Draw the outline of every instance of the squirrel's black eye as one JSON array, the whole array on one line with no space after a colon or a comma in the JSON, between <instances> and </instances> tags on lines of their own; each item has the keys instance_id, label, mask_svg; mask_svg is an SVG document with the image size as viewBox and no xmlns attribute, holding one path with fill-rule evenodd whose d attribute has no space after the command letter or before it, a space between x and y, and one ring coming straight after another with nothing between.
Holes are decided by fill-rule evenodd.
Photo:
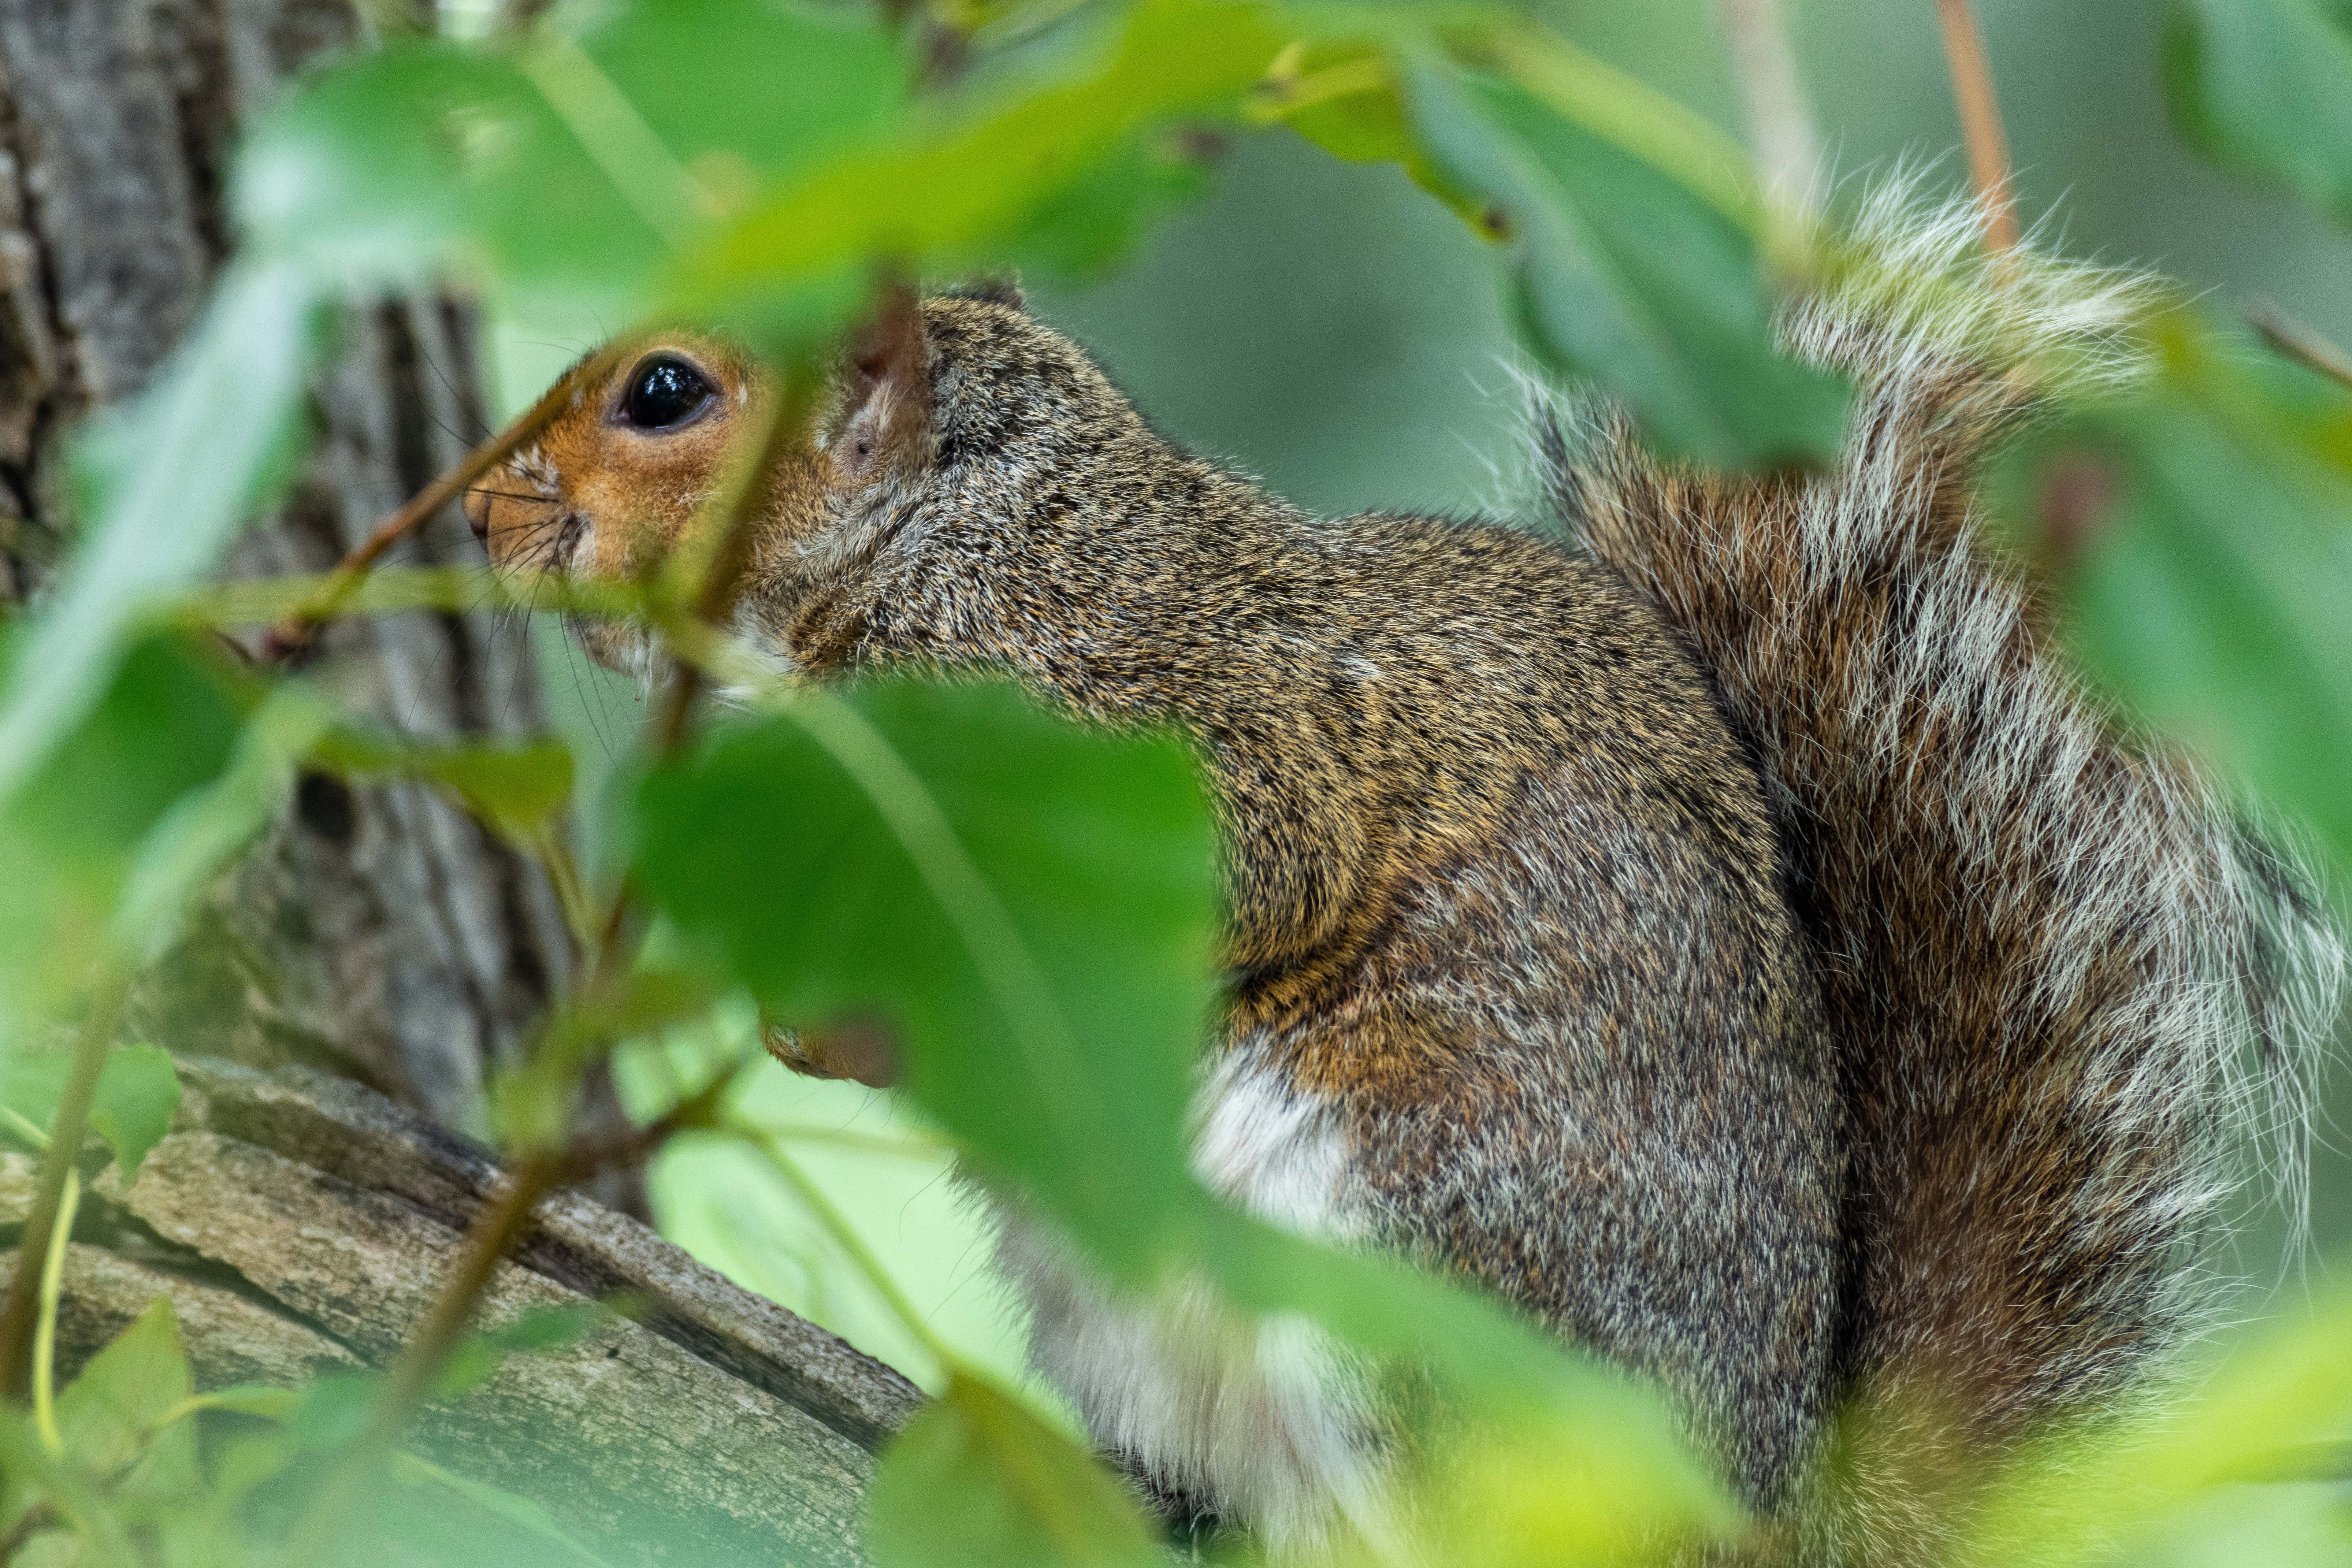
<instances>
[{"instance_id":1,"label":"squirrel's black eye","mask_svg":"<svg viewBox=\"0 0 2352 1568\"><path fill-rule=\"evenodd\" d=\"M660 430L678 426L698 412L716 393L709 381L689 364L673 358L656 358L637 369L623 399L621 412L630 424L645 430Z\"/></svg>"}]
</instances>

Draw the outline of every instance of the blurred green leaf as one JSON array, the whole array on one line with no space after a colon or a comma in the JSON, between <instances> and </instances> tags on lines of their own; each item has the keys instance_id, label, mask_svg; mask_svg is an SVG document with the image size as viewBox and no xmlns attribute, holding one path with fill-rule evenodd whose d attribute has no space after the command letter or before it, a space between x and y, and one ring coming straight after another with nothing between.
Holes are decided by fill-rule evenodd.
<instances>
[{"instance_id":1,"label":"blurred green leaf","mask_svg":"<svg viewBox=\"0 0 2352 1568\"><path fill-rule=\"evenodd\" d=\"M1071 202L1083 202L1093 224L1132 208L1097 189L1088 195L1072 194L1087 178L1128 155L1130 174L1138 134L1186 114L1227 121L1238 115L1243 95L1286 42L1279 14L1265 6L1215 0L1144 0L1129 10L1115 40L1062 78L992 90L982 102L964 103L874 153L835 161L744 215L706 251L686 259L677 278L679 303L692 309L751 299L799 279L880 258L900 258L928 271L1000 262L1032 221L1046 230L1073 224ZM1066 253L1083 254L1100 246L1100 227L1085 246L1057 241Z\"/></svg>"},{"instance_id":2,"label":"blurred green leaf","mask_svg":"<svg viewBox=\"0 0 2352 1568\"><path fill-rule=\"evenodd\" d=\"M506 47L439 41L399 43L348 60L267 117L252 134L236 174L236 209L260 250L298 258L312 274L371 287L414 285L450 262L488 266L500 286L525 295L551 292L625 321L649 308L654 276L670 253L770 183L878 134L906 97L906 69L871 8L824 8L782 0L646 0L637 4L562 13Z\"/></svg>"},{"instance_id":3,"label":"blurred green leaf","mask_svg":"<svg viewBox=\"0 0 2352 1568\"><path fill-rule=\"evenodd\" d=\"M29 1415L12 1405L0 1404L0 1533L14 1530L27 1508L37 1501L46 1503L95 1549L100 1563L132 1568L142 1561L110 1495L86 1474L81 1466L47 1451Z\"/></svg>"},{"instance_id":4,"label":"blurred green leaf","mask_svg":"<svg viewBox=\"0 0 2352 1568\"><path fill-rule=\"evenodd\" d=\"M326 736L316 749L317 760L328 767L362 777L394 775L424 778L452 791L476 816L514 843L529 845L570 806L575 772L571 753L562 742L551 739L524 744L451 745L415 742L403 737L343 727Z\"/></svg>"},{"instance_id":5,"label":"blurred green leaf","mask_svg":"<svg viewBox=\"0 0 2352 1568\"><path fill-rule=\"evenodd\" d=\"M641 0L597 16L579 42L673 154L719 196L750 195L730 183L745 177L766 181L884 132L906 101L911 86L902 51L884 34L879 6L824 5L799 0Z\"/></svg>"},{"instance_id":6,"label":"blurred green leaf","mask_svg":"<svg viewBox=\"0 0 2352 1568\"><path fill-rule=\"evenodd\" d=\"M1708 1464L1693 1452L1675 1415L1661 1395L1525 1320L1517 1311L1396 1260L1339 1251L1217 1209L1198 1224L1200 1265L1237 1308L1260 1316L1297 1314L1321 1325L1356 1351L1436 1381L1454 1408L1444 1430L1468 1446L1446 1459L1483 1476L1508 1472L1533 1455L1557 1469L1554 1492L1490 1516L1481 1529L1496 1550L1520 1528L1528 1542L1559 1543L1568 1526L1543 1511L1570 1494L1594 1501L1593 1528L1603 1532L1722 1532L1740 1520ZM1465 1474L1441 1479L1440 1492L1465 1481Z\"/></svg>"},{"instance_id":7,"label":"blurred green leaf","mask_svg":"<svg viewBox=\"0 0 2352 1568\"><path fill-rule=\"evenodd\" d=\"M180 1086L169 1052L157 1046L142 1044L119 1047L109 1054L96 1086L89 1123L111 1149L126 1181L134 1178L146 1152L168 1132L180 1099ZM65 1053L0 1053L0 1102L43 1130L52 1125L72 1058Z\"/></svg>"},{"instance_id":8,"label":"blurred green leaf","mask_svg":"<svg viewBox=\"0 0 2352 1568\"><path fill-rule=\"evenodd\" d=\"M93 1474L105 1476L138 1462L115 1486L116 1495L162 1500L181 1497L193 1490L200 1480L196 1429L185 1421L157 1427L192 1393L192 1375L170 1300L158 1297L131 1326L95 1356L58 1397L56 1414L68 1457Z\"/></svg>"},{"instance_id":9,"label":"blurred green leaf","mask_svg":"<svg viewBox=\"0 0 2352 1568\"><path fill-rule=\"evenodd\" d=\"M403 1450L393 1455L389 1465L395 1480L413 1486L433 1485L442 1487L530 1534L560 1547L594 1568L605 1568L604 1561L560 1527L544 1508L530 1499L467 1478Z\"/></svg>"},{"instance_id":10,"label":"blurred green leaf","mask_svg":"<svg viewBox=\"0 0 2352 1568\"><path fill-rule=\"evenodd\" d=\"M1422 147L1446 184L1482 203L1489 226L1510 236L1507 267L1525 342L1561 370L1595 378L1627 404L1659 447L1675 455L1728 467L1825 462L1841 439L1848 395L1842 380L1781 356L1773 339L1770 300L1757 239L1717 204L1637 153L1561 113L1557 106L1517 82L1458 74L1432 58L1412 62L1406 73L1412 122Z\"/></svg>"},{"instance_id":11,"label":"blurred green leaf","mask_svg":"<svg viewBox=\"0 0 2352 1568\"><path fill-rule=\"evenodd\" d=\"M380 1374L362 1372L337 1372L321 1376L299 1388L299 1401L281 1417L294 1451L310 1452L345 1447L356 1439L366 1428L383 1383Z\"/></svg>"},{"instance_id":12,"label":"blurred green leaf","mask_svg":"<svg viewBox=\"0 0 2352 1568\"><path fill-rule=\"evenodd\" d=\"M2312 1312L2241 1349L2178 1409L2125 1426L2104 1420L2047 1435L1979 1505L1963 1562L1970 1564L2113 1563L2119 1548L2164 1540L2178 1509L2252 1470L2284 1447L2341 1434L2352 1418L2352 1302L2340 1292Z\"/></svg>"},{"instance_id":13,"label":"blurred green leaf","mask_svg":"<svg viewBox=\"0 0 2352 1568\"><path fill-rule=\"evenodd\" d=\"M134 1044L114 1047L101 1069L89 1114L89 1126L111 1149L126 1182L135 1179L145 1154L168 1133L181 1098L181 1088L170 1052L151 1044Z\"/></svg>"},{"instance_id":14,"label":"blurred green leaf","mask_svg":"<svg viewBox=\"0 0 2352 1568\"><path fill-rule=\"evenodd\" d=\"M914 1095L993 1169L1020 1180L1118 1272L1142 1273L1165 1258L1185 1187L1179 1130L1198 1038L1208 1022L1213 856L1192 765L1173 742L1088 735L1003 689L898 684L797 700L781 715L728 729L645 783L638 799L636 874L649 897L685 930L712 942L772 1015L802 1025L883 1026L902 1037Z\"/></svg>"},{"instance_id":15,"label":"blurred green leaf","mask_svg":"<svg viewBox=\"0 0 2352 1568\"><path fill-rule=\"evenodd\" d=\"M182 920L209 883L258 835L291 792L299 763L331 723L331 710L307 691L290 685L274 689L247 720L221 775L189 791L173 803L139 845L110 922L115 951L134 957L151 957L179 932Z\"/></svg>"},{"instance_id":16,"label":"blurred green leaf","mask_svg":"<svg viewBox=\"0 0 2352 1568\"><path fill-rule=\"evenodd\" d=\"M872 1485L868 1546L879 1568L1147 1568L1161 1559L1128 1492L1101 1465L1006 1394L971 1375L958 1374L941 1398L926 1407L885 1452Z\"/></svg>"},{"instance_id":17,"label":"blurred green leaf","mask_svg":"<svg viewBox=\"0 0 2352 1568\"><path fill-rule=\"evenodd\" d=\"M2103 465L2116 491L2113 504L2090 520L2079 550L2074 607L2079 647L2094 670L2139 712L2237 773L2319 831L2341 868L2352 865L2352 480L2314 440L2326 426L2310 419L2288 384L2303 374L2281 366L2238 364L2225 348L2177 320L2168 330L2166 374L2152 397L2074 425L2043 449L2039 511L2049 512L2063 465Z\"/></svg>"},{"instance_id":18,"label":"blurred green leaf","mask_svg":"<svg viewBox=\"0 0 2352 1568\"><path fill-rule=\"evenodd\" d=\"M158 384L113 420L96 446L113 468L61 585L15 650L0 685L0 810L30 781L103 694L143 616L161 607L163 597L212 567L236 531L286 466L305 375L312 361L315 292L308 278L284 265L247 264L229 271L192 338L174 356Z\"/></svg>"},{"instance_id":19,"label":"blurred green leaf","mask_svg":"<svg viewBox=\"0 0 2352 1568\"><path fill-rule=\"evenodd\" d=\"M1103 270L1126 258L1151 224L1175 206L1205 194L1211 183L1211 163L1221 153L1212 133L1162 129L1131 135L1122 146L1041 203L1004 248L1005 258L1016 271L1082 278Z\"/></svg>"},{"instance_id":20,"label":"blurred green leaf","mask_svg":"<svg viewBox=\"0 0 2352 1568\"><path fill-rule=\"evenodd\" d=\"M2165 44L2165 80L2175 125L2190 146L2223 166L2282 185L2339 222L2352 223L2352 14L2319 0L2174 0Z\"/></svg>"},{"instance_id":21,"label":"blurred green leaf","mask_svg":"<svg viewBox=\"0 0 2352 1568\"><path fill-rule=\"evenodd\" d=\"M26 1018L68 1009L87 986L90 964L102 950L140 845L182 797L217 776L232 757L251 694L178 638L152 638L133 647L106 680L96 707L74 716L72 727L10 801L0 802L0 883L10 894L0 901L0 1041L18 1032Z\"/></svg>"},{"instance_id":22,"label":"blurred green leaf","mask_svg":"<svg viewBox=\"0 0 2352 1568\"><path fill-rule=\"evenodd\" d=\"M1415 133L1398 66L1390 50L1375 43L1351 39L1297 44L1286 51L1249 103L1252 118L1283 123L1331 154L1352 163L1396 163L1413 182L1449 207L1484 238L1496 239L1497 214L1478 197L1454 187L1427 155Z\"/></svg>"}]
</instances>

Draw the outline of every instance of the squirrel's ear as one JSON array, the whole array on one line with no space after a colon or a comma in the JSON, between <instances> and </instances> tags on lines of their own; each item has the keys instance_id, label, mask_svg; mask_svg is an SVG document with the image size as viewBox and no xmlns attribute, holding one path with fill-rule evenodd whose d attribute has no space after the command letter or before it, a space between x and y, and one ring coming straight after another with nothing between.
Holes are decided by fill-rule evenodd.
<instances>
[{"instance_id":1,"label":"squirrel's ear","mask_svg":"<svg viewBox=\"0 0 2352 1568\"><path fill-rule=\"evenodd\" d=\"M910 289L894 285L887 291L880 311L854 337L847 358L846 416L831 452L837 471L846 479L862 482L922 452L929 434L929 368L919 301Z\"/></svg>"},{"instance_id":2,"label":"squirrel's ear","mask_svg":"<svg viewBox=\"0 0 2352 1568\"><path fill-rule=\"evenodd\" d=\"M1000 305L1017 311L1025 310L1025 300L1017 273L1008 271L982 275L951 290L956 296Z\"/></svg>"}]
</instances>

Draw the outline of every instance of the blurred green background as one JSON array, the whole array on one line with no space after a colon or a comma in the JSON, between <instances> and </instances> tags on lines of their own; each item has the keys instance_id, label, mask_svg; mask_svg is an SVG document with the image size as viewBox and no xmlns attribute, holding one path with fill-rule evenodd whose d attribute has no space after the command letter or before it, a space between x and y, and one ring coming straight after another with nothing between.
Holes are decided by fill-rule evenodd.
<instances>
[{"instance_id":1,"label":"blurred green background","mask_svg":"<svg viewBox=\"0 0 2352 1568\"><path fill-rule=\"evenodd\" d=\"M1280 132L1232 142L1205 199L1176 214L1108 281L1027 280L1035 310L1087 343L1163 430L1319 510L1509 510L1519 494L1509 348L1478 240L1391 168L1349 168ZM2169 129L2160 94L2160 6L2147 0L1979 0L2028 221L2046 218L2069 254L2153 267L2203 290L2222 315L2260 295L2339 343L2352 340L2352 240L2289 200L2241 186L2191 156ZM1834 174L1850 185L1924 163L1935 190L1964 185L1958 130L1931 0L1784 0ZM749 1157L688 1145L668 1152L652 1181L660 1220L670 1235L741 1280L828 1325L922 1379L927 1363ZM809 1166L850 1212L949 1341L1008 1371L1017 1361L1010 1321L986 1266L988 1242L961 1204L937 1156L811 1148ZM1742 128L1714 0L1584 0L1524 7L1737 133ZM2330 1258L2352 1259L2352 1162L2317 1151L2310 1269L2283 1265L2284 1219L2278 1206L2252 1203L2240 1258L2252 1294L2241 1316L2259 1319L2266 1292L2284 1309L2322 1282ZM539 626L553 705L583 759L606 757L645 702ZM510 411L525 404L602 330L594 321L501 322L493 356L499 399ZM760 1114L891 1139L902 1125L885 1099L851 1085L809 1083L773 1070L757 1088ZM2349 1105L2339 1074L2326 1098ZM2322 1112L2323 1146L2340 1119Z\"/></svg>"}]
</instances>

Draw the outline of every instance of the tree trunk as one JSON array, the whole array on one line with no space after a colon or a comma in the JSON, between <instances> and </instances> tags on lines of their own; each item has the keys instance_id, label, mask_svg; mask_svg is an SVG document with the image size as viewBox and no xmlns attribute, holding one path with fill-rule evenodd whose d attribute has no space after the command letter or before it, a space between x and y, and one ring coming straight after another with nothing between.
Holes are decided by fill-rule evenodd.
<instances>
[{"instance_id":1,"label":"tree trunk","mask_svg":"<svg viewBox=\"0 0 2352 1568\"><path fill-rule=\"evenodd\" d=\"M386 1364L426 1306L497 1171L484 1152L441 1130L468 1112L488 1068L518 1048L575 961L545 876L438 795L410 785L355 789L323 774L303 778L281 822L211 901L191 939L142 983L133 1025L184 1058L181 1124L127 1185L110 1172L84 1200L65 1273L60 1373L67 1374L160 1294L173 1300L202 1387ZM194 317L228 245L221 179L229 133L313 56L362 40L349 0L0 0L0 595L37 605L72 534L63 474L73 424L146 384ZM551 1196L482 1303L486 1321L616 1292L634 1305L572 1344L511 1357L474 1393L430 1409L415 1441L471 1476L530 1497L613 1561L853 1563L871 1453L919 1399L898 1373L702 1268L627 1217L567 1192ZM343 354L316 393L316 452L279 513L242 542L237 571L320 569L462 450L484 425L470 311L451 300L391 300L346 314ZM530 732L541 721L528 646L479 616L408 616L335 628L323 672L383 722L441 737ZM538 1546L489 1511L447 1504L474 1561L537 1561ZM31 1161L0 1154L0 1247L13 1247L30 1190ZM457 563L478 559L460 519L436 518L411 554Z\"/></svg>"},{"instance_id":2,"label":"tree trunk","mask_svg":"<svg viewBox=\"0 0 2352 1568\"><path fill-rule=\"evenodd\" d=\"M71 531L63 472L73 423L145 385L193 319L230 242L223 182L232 130L268 102L312 58L365 41L352 0L0 0L0 595L37 600ZM299 1059L351 1075L452 1125L471 1113L488 1068L513 1056L567 978L574 954L543 873L432 790L408 784L355 789L317 773L303 778L286 816L198 921L194 934L139 990L133 1026L176 1047L265 1066ZM278 514L241 542L233 569L251 573L324 569L480 436L486 422L469 309L436 300L389 300L345 313L342 354L314 396L315 454ZM429 736L519 734L541 728L538 682L521 630L480 616L406 616L335 627L325 640L328 676L383 722ZM454 508L424 529L404 559L483 564ZM634 1175L600 1185L607 1200L643 1212ZM609 1088L600 1088L592 1121L617 1120Z\"/></svg>"},{"instance_id":3,"label":"tree trunk","mask_svg":"<svg viewBox=\"0 0 2352 1568\"><path fill-rule=\"evenodd\" d=\"M631 1316L605 1319L569 1343L509 1355L478 1388L426 1410L412 1446L465 1475L536 1500L565 1530L609 1562L859 1563L862 1499L876 1447L914 1411L921 1395L898 1374L780 1308L738 1289L626 1217L572 1194L548 1199L481 1300L480 1321L499 1326L531 1310L620 1298ZM200 1389L384 1366L429 1305L462 1231L498 1179L484 1152L350 1081L296 1067L264 1075L230 1063L184 1060L179 1121L127 1185L111 1168L90 1187L64 1270L58 1352L61 1381L162 1295L172 1300ZM447 1561L540 1562L545 1546L494 1514L438 1493L430 1501L464 1549ZM35 1170L28 1156L0 1153L0 1235L23 1223Z\"/></svg>"}]
</instances>

